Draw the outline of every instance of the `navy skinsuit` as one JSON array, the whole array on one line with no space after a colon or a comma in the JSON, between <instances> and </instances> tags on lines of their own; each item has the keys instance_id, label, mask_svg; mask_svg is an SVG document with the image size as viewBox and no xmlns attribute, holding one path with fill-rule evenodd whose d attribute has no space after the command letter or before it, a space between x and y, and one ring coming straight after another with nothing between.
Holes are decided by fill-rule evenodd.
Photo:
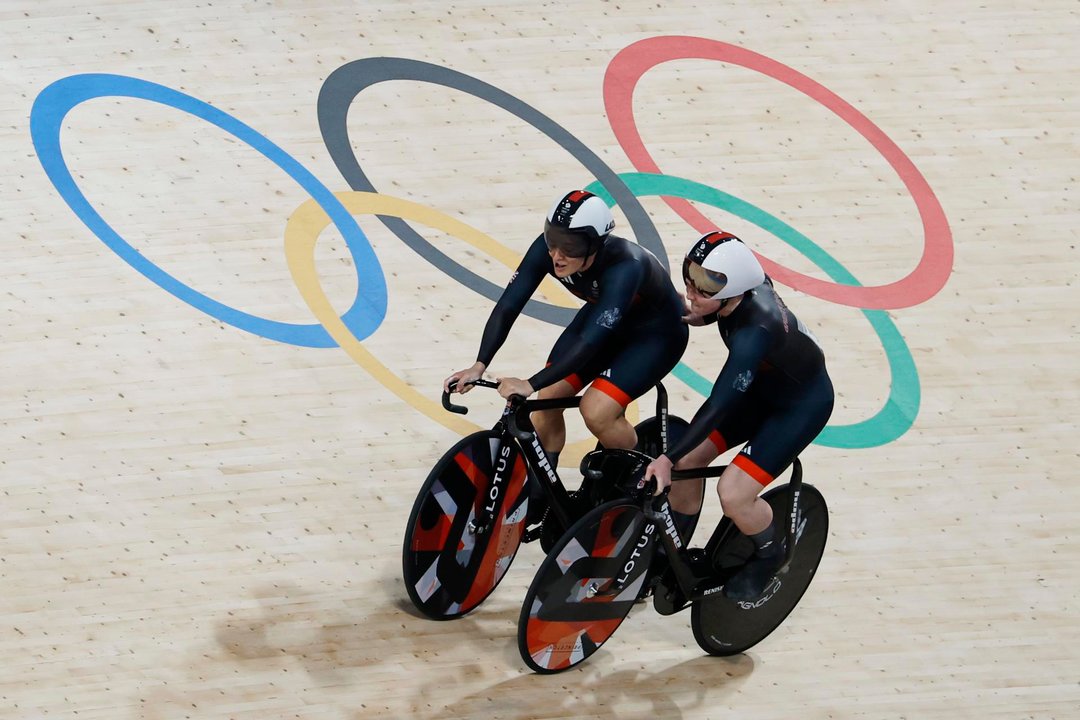
<instances>
[{"instance_id":1,"label":"navy skinsuit","mask_svg":"<svg viewBox=\"0 0 1080 720\"><path fill-rule=\"evenodd\" d=\"M833 410L834 394L822 351L815 338L789 310L775 291L770 278L745 294L736 309L727 317L710 316L706 321L716 321L729 354L710 395L695 416L688 431L667 455L674 463L709 437L721 453L743 442L747 442L733 462L765 485L780 474L825 426Z\"/></svg>"},{"instance_id":2,"label":"navy skinsuit","mask_svg":"<svg viewBox=\"0 0 1080 720\"><path fill-rule=\"evenodd\" d=\"M666 270L650 252L623 238L609 236L586 271L555 279L585 303L556 342L548 358L548 366L528 379L535 391L565 379L577 390L601 376L594 386L625 406L668 374L681 357L688 340L688 330L681 320L683 305ZM554 266L542 234L532 244L492 312L485 327L477 359L487 366L505 341L514 321L546 275L555 277Z\"/></svg>"}]
</instances>

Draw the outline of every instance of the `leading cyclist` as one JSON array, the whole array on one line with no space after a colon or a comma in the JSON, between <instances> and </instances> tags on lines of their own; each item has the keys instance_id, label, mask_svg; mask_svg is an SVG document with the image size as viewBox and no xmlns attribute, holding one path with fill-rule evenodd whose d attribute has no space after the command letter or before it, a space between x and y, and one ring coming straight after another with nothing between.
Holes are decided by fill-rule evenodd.
<instances>
[{"instance_id":1,"label":"leading cyclist","mask_svg":"<svg viewBox=\"0 0 1080 720\"><path fill-rule=\"evenodd\" d=\"M527 397L538 391L540 398L570 397L587 387L579 407L586 426L606 448L631 449L637 442L636 432L624 415L627 405L661 380L677 364L688 342L688 327L680 320L685 307L666 270L652 253L632 242L611 234L615 224L611 211L598 196L577 189L559 198L547 213L543 232L532 243L487 320L475 364L446 378L443 389L449 392L453 382L460 393L471 389L470 383L481 377L508 336L511 327L545 276L553 276L570 292L585 302L551 349L546 366L527 379L499 377L499 392L505 399L515 394ZM534 412L531 418L554 468L565 442L566 430L562 409ZM532 486L529 519L538 518L545 497Z\"/></svg>"}]
</instances>

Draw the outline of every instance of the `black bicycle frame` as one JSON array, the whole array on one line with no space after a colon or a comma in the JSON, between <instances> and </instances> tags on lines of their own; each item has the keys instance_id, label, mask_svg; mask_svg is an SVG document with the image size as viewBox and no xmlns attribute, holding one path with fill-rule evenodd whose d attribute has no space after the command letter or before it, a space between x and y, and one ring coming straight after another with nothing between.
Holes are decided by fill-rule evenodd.
<instances>
[{"instance_id":1,"label":"black bicycle frame","mask_svg":"<svg viewBox=\"0 0 1080 720\"><path fill-rule=\"evenodd\" d=\"M531 472L545 489L551 500L549 508L565 529L572 525L574 518L569 516L570 499L568 491L558 475L557 469L550 462L530 418L531 412L555 409L565 409L580 406L581 396L530 400L516 395L508 400L500 420L493 429L500 433L499 453L507 442L514 442L525 458ZM668 395L663 385L659 382L655 387L657 395L655 417L660 421L660 436L663 449L668 448L669 428ZM501 508L503 497L501 492L490 505L484 505L474 521L473 532L480 537L491 527L491 520ZM456 414L467 414L469 408L449 402L450 393L443 391L442 404L445 409ZM478 379L474 384L482 387L497 388L499 383Z\"/></svg>"},{"instance_id":2,"label":"black bicycle frame","mask_svg":"<svg viewBox=\"0 0 1080 720\"><path fill-rule=\"evenodd\" d=\"M546 488L551 500L549 507L565 529L573 523L569 514L570 500L569 494L558 475L556 467L551 464L541 443L538 434L529 417L531 412L554 409L562 409L579 406L581 398L577 396L566 398L526 400L515 397L508 403L501 422L505 427L504 438L507 434L516 441L529 466L542 486Z\"/></svg>"},{"instance_id":3,"label":"black bicycle frame","mask_svg":"<svg viewBox=\"0 0 1080 720\"><path fill-rule=\"evenodd\" d=\"M529 400L516 394L508 400L500 420L493 429L501 435L497 456L508 443L514 444L523 455L530 472L545 489L551 499L550 510L566 528L571 524L568 508L570 503L569 493L559 477L556 469L550 462L529 416L531 412L553 409L563 409L580 406L581 398L577 396L558 398ZM483 506L473 522L472 532L482 538L492 526L491 520L501 509L504 493L499 493L491 504ZM446 410L459 414L467 414L469 408L449 402L449 393L443 391L442 404ZM497 388L499 383L479 379L474 384L482 387Z\"/></svg>"},{"instance_id":4,"label":"black bicycle frame","mask_svg":"<svg viewBox=\"0 0 1080 720\"><path fill-rule=\"evenodd\" d=\"M666 493L658 498L647 497L644 502L643 511L647 518L655 523L661 531L660 540L664 547L680 590L689 603L714 594L722 589L724 583L711 578L698 578L692 572L685 549L675 527L671 514L670 504ZM783 572L789 564L794 554L802 518L799 502L802 482L802 462L797 458L792 462L792 476L789 482L790 490L787 512L788 523L786 531L787 547L784 561L777 573ZM728 466L716 466L682 470L672 472L672 481L679 481L720 476Z\"/></svg>"}]
</instances>

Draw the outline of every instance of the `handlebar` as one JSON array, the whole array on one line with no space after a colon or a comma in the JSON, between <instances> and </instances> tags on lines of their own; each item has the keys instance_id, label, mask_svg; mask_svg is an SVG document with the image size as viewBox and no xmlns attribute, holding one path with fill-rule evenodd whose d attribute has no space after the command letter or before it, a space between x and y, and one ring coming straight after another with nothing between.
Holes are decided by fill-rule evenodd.
<instances>
[{"instance_id":1,"label":"handlebar","mask_svg":"<svg viewBox=\"0 0 1080 720\"><path fill-rule=\"evenodd\" d=\"M455 380L450 385L450 392L442 391L442 405L447 411L459 414L468 414L468 408L462 405L451 403L449 399L450 395L457 387L457 381ZM466 384L483 387L492 388L498 388L498 383L480 378L473 382Z\"/></svg>"},{"instance_id":2,"label":"handlebar","mask_svg":"<svg viewBox=\"0 0 1080 720\"><path fill-rule=\"evenodd\" d=\"M528 400L520 395L512 395L508 402L508 427L511 433L519 440L526 441L531 437L533 431L532 426L528 419L528 414L535 411L563 408L575 407L579 405L581 400L580 396ZM446 410L459 414L467 414L468 408L464 406L451 403L449 399L450 393L443 390L442 397L442 405ZM500 387L498 382L481 379L469 384L494 389ZM456 381L450 385L451 392L457 387Z\"/></svg>"}]
</instances>

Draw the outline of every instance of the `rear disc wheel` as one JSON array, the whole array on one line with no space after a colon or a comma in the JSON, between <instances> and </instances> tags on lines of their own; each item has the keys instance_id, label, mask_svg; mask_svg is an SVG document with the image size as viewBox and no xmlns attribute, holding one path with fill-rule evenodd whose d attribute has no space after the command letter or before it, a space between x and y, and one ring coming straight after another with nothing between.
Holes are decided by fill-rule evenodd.
<instances>
[{"instance_id":1,"label":"rear disc wheel","mask_svg":"<svg viewBox=\"0 0 1080 720\"><path fill-rule=\"evenodd\" d=\"M789 566L772 580L760 597L751 601L734 601L718 593L693 603L691 610L691 624L695 638L701 648L710 655L727 656L743 652L767 637L785 620L799 602L813 578L824 551L828 535L828 510L824 498L816 488L805 483L801 485L800 502L801 511L796 537L796 548ZM706 549L720 577L727 580L737 572L755 550L752 541L744 535L725 517L718 526ZM771 505L775 517L785 517L789 510L790 484L767 491L762 497Z\"/></svg>"}]
</instances>

